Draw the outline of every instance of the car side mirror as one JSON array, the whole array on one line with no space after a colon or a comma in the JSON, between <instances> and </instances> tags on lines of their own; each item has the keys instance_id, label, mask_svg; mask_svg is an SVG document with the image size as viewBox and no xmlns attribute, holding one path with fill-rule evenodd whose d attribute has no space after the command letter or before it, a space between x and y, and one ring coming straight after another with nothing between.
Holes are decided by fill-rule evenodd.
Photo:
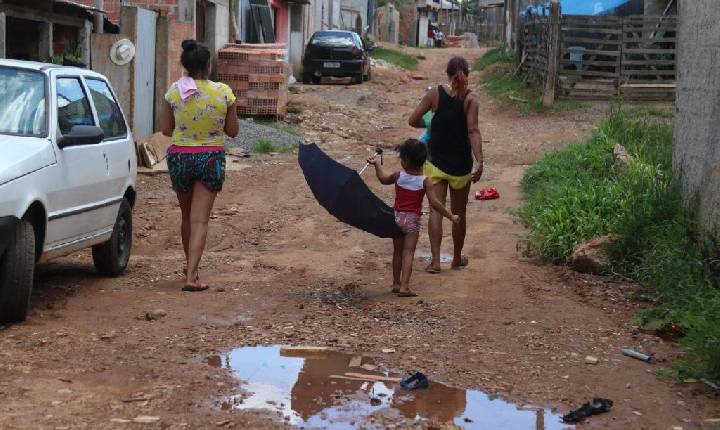
<instances>
[{"instance_id":1,"label":"car side mirror","mask_svg":"<svg viewBox=\"0 0 720 430\"><path fill-rule=\"evenodd\" d=\"M100 143L104 138L104 132L99 126L75 125L71 128L70 132L62 136L57 145L61 148L73 146L90 145Z\"/></svg>"}]
</instances>

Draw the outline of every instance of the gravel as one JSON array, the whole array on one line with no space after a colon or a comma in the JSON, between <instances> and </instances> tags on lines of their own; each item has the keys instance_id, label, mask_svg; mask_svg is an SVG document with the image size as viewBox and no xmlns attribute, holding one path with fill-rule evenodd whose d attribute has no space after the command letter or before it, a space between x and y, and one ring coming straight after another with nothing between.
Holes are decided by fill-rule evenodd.
<instances>
[{"instance_id":1,"label":"gravel","mask_svg":"<svg viewBox=\"0 0 720 430\"><path fill-rule=\"evenodd\" d=\"M275 127L270 126L258 123L252 120L244 119L239 119L239 132L237 138L226 138L226 146L236 148L241 148L248 151L252 151L257 143L262 140L269 141L279 150L289 147L294 147L302 142L302 138ZM281 128L285 123L279 122L278 124Z\"/></svg>"}]
</instances>

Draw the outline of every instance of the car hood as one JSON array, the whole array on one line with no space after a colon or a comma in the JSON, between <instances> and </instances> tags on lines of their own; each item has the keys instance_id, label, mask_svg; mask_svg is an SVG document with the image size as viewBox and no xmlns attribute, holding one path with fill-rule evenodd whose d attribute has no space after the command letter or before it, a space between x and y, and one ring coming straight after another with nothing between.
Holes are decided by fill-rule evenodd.
<instances>
[{"instance_id":1,"label":"car hood","mask_svg":"<svg viewBox=\"0 0 720 430\"><path fill-rule=\"evenodd\" d=\"M48 138L25 137L0 134L0 186L20 177L48 166L56 162L55 154L52 146Z\"/></svg>"}]
</instances>

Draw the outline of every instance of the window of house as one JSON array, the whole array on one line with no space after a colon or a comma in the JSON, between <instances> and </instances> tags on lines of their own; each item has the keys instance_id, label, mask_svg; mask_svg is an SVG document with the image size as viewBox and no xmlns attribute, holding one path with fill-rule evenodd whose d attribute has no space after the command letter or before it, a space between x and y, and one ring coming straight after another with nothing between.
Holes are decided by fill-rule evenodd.
<instances>
[{"instance_id":1,"label":"window of house","mask_svg":"<svg viewBox=\"0 0 720 430\"><path fill-rule=\"evenodd\" d=\"M127 133L126 125L121 110L110 89L106 82L98 79L86 79L87 86L89 87L90 93L97 112L100 127L104 130L105 139L109 139L121 137L125 137Z\"/></svg>"},{"instance_id":2,"label":"window of house","mask_svg":"<svg viewBox=\"0 0 720 430\"><path fill-rule=\"evenodd\" d=\"M57 78L57 94L58 126L62 134L68 134L74 125L94 125L94 122L89 102L80 82L79 78Z\"/></svg>"}]
</instances>

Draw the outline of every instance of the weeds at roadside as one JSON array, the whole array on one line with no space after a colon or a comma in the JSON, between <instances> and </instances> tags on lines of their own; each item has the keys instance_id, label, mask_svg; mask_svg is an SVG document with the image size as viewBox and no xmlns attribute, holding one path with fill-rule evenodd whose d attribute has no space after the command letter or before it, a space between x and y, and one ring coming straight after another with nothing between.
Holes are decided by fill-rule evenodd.
<instances>
[{"instance_id":1,"label":"weeds at roadside","mask_svg":"<svg viewBox=\"0 0 720 430\"><path fill-rule=\"evenodd\" d=\"M303 110L300 106L294 105L288 105L287 108L287 113L290 114L300 114L304 111Z\"/></svg>"},{"instance_id":2,"label":"weeds at roadside","mask_svg":"<svg viewBox=\"0 0 720 430\"><path fill-rule=\"evenodd\" d=\"M288 87L288 91L293 94L298 94L300 90L299 91L299 87L296 85L291 85Z\"/></svg>"},{"instance_id":3,"label":"weeds at roadside","mask_svg":"<svg viewBox=\"0 0 720 430\"><path fill-rule=\"evenodd\" d=\"M490 76L485 82L485 86L487 91L490 96L502 102L503 104L517 108L524 113L555 112L582 109L588 105L582 101L561 99L556 100L551 108L547 109L542 106L543 89L531 79L522 77L512 76L504 72L499 72Z\"/></svg>"},{"instance_id":4,"label":"weeds at roadside","mask_svg":"<svg viewBox=\"0 0 720 430\"><path fill-rule=\"evenodd\" d=\"M489 66L493 64L503 63L508 64L512 64L513 60L511 55L505 50L504 46L499 46L501 47L494 48L486 52L472 67L472 71L481 71L485 69Z\"/></svg>"},{"instance_id":5,"label":"weeds at roadside","mask_svg":"<svg viewBox=\"0 0 720 430\"><path fill-rule=\"evenodd\" d=\"M408 70L415 70L418 65L418 60L415 56L404 53L400 51L388 48L377 47L368 54L374 59L378 59L383 60L398 67Z\"/></svg>"},{"instance_id":6,"label":"weeds at roadside","mask_svg":"<svg viewBox=\"0 0 720 430\"><path fill-rule=\"evenodd\" d=\"M275 145L270 141L266 139L260 139L254 144L253 151L260 154L281 153L293 153L298 149L299 145L298 143L287 145Z\"/></svg>"},{"instance_id":7,"label":"weeds at roadside","mask_svg":"<svg viewBox=\"0 0 720 430\"><path fill-rule=\"evenodd\" d=\"M566 263L575 244L612 232L620 237L611 248L612 272L637 282L647 289L649 305L639 316L640 322L655 318L680 328L681 342L690 352L687 360L677 364L681 373L716 378L720 377L720 269L717 256L717 244L709 243L694 221L694 214L683 205L679 188L672 176L672 150L673 134L672 119L662 107L643 107L613 111L586 142L547 154L527 170L523 179L523 189L528 199L518 212L530 231L522 241L527 248L547 260L560 264ZM616 144L623 145L633 157L628 166L623 167L614 163L613 150Z\"/></svg>"}]
</instances>

